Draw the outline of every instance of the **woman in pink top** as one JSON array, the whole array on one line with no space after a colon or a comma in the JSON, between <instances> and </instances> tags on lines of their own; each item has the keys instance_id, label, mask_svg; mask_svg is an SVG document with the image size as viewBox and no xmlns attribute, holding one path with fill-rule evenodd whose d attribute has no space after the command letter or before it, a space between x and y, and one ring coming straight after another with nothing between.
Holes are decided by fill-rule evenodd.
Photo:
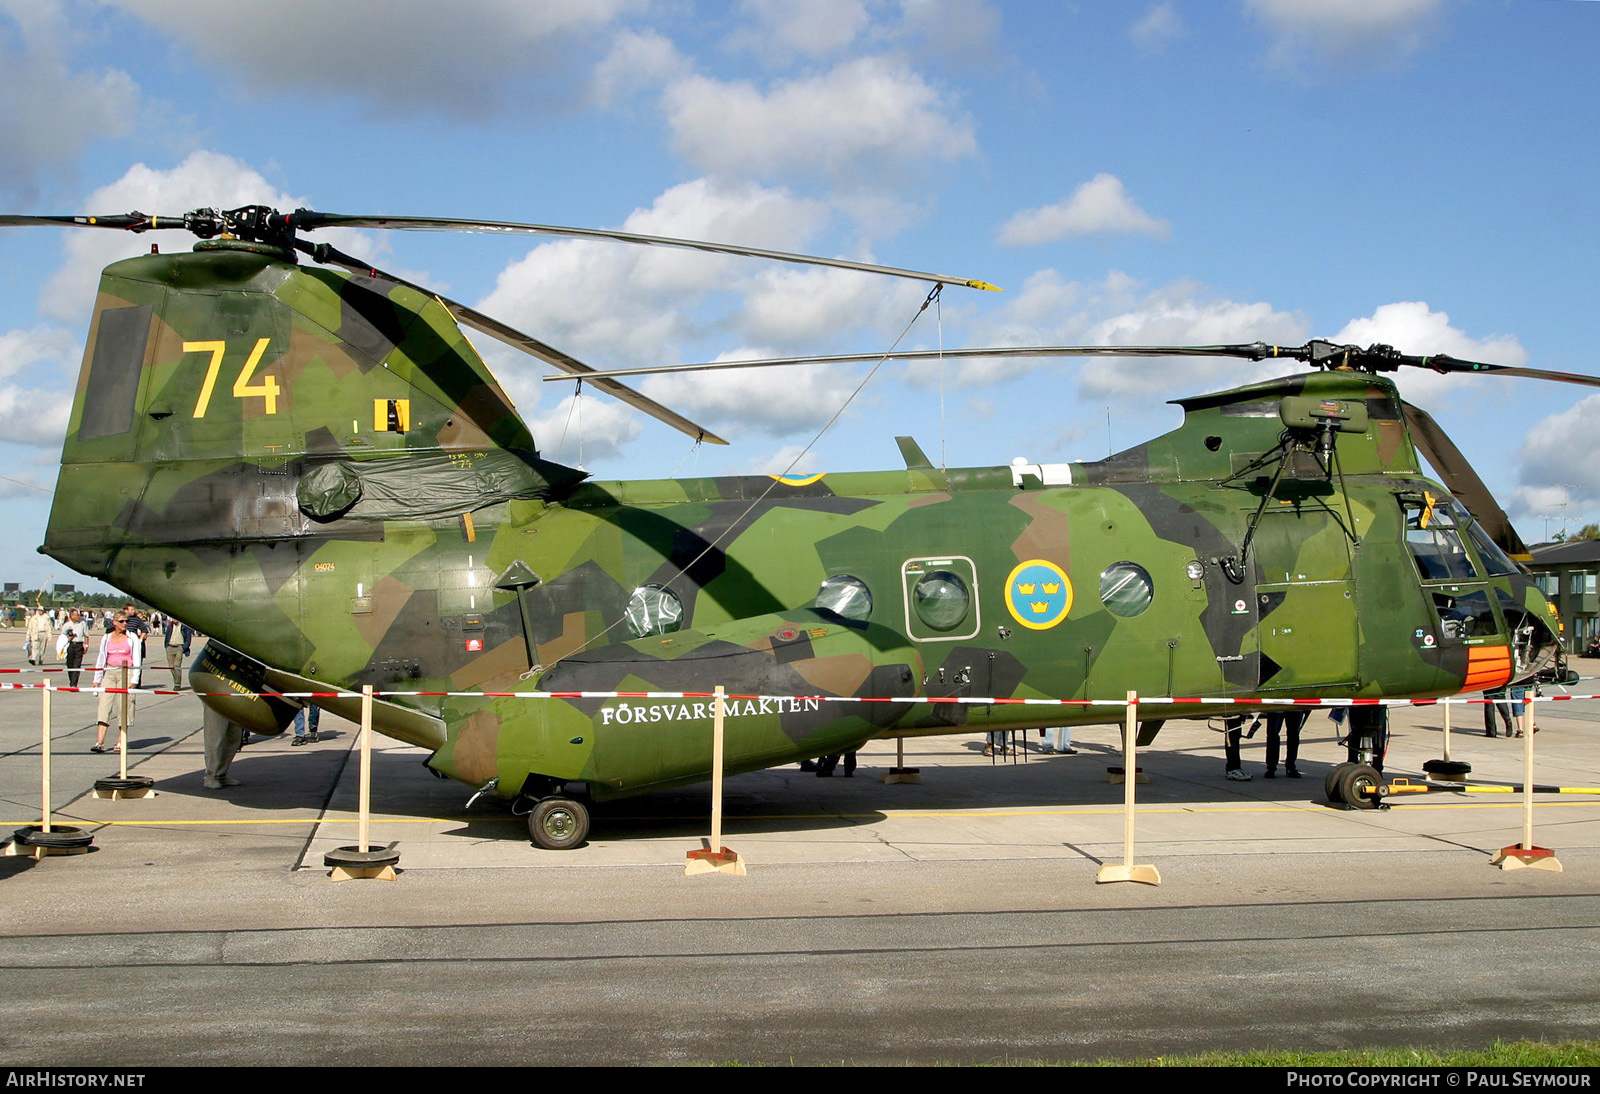
<instances>
[{"instance_id":1,"label":"woman in pink top","mask_svg":"<svg viewBox=\"0 0 1600 1094\"><path fill-rule=\"evenodd\" d=\"M98 653L94 687L129 688L138 686L142 657L141 642L128 633L126 614L118 612L113 618L110 631L103 636ZM105 740L114 712L126 711L121 730L124 735L131 731L134 711L134 696L101 691L99 700L96 743L89 751L99 753L106 752Z\"/></svg>"}]
</instances>

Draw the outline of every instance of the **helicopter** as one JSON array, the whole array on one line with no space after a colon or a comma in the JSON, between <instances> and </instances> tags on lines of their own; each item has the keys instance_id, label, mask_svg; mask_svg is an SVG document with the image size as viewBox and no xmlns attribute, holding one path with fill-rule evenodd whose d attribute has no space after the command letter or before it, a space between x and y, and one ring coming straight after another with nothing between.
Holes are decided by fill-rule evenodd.
<instances>
[{"instance_id":1,"label":"helicopter","mask_svg":"<svg viewBox=\"0 0 1600 1094\"><path fill-rule=\"evenodd\" d=\"M727 688L725 770L730 775L852 749L872 739L1104 722L1094 707L1021 704L1014 699L1211 696L1184 708L1186 718L1236 713L1239 701L1445 697L1561 670L1556 610L1516 563L1527 551L1494 498L1429 414L1404 402L1386 373L1404 367L1523 376L1600 386L1600 378L1329 343L943 350L943 356L1205 356L1298 362L1311 370L1176 401L1185 416L1177 429L1099 461L936 468L912 438L898 438L903 468L864 472L600 482L545 457L462 328L511 344L708 444L722 439L619 381L543 341L301 234L332 227L568 235L816 263L986 290L973 279L719 244L511 222L349 215L252 207L169 216L0 216L0 227L47 225L139 232L178 228L199 237L192 250L120 260L103 271L42 552L211 635L189 675L210 711L253 733L282 733L307 691L332 712L354 718L364 684L375 689L374 728L428 751L427 769L515 804L536 846L565 850L588 838L588 804L711 778L711 686ZM1140 722L1139 743L1151 742L1171 709ZM1382 750L1370 718L1361 759ZM794 365L787 359L689 368ZM1418 449L1447 484L1427 476Z\"/></svg>"}]
</instances>

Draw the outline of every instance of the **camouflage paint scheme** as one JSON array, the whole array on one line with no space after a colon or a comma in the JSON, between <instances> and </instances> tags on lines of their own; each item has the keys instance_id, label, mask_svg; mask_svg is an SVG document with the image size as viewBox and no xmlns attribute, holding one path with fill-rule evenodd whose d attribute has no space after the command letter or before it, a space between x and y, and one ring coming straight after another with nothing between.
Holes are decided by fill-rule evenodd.
<instances>
[{"instance_id":1,"label":"camouflage paint scheme","mask_svg":"<svg viewBox=\"0 0 1600 1094\"><path fill-rule=\"evenodd\" d=\"M272 246L224 240L111 265L102 279L44 551L81 572L111 582L215 637L194 677L238 694L212 703L255 731L280 732L293 707L253 698L254 691L373 687L388 692L708 691L719 683L736 695L896 697L900 703L730 700L726 768L748 771L852 747L872 737L1110 721L1105 709L931 704L929 696L1055 697L1431 697L1498 685L1549 661L1555 610L1520 572L1457 535L1465 576L1424 581L1406 542L1406 504L1425 527L1442 511L1470 521L1422 471L1392 384L1361 372L1310 372L1181 402L1187 416L1178 430L1099 462L1048 468L932 468L909 443L904 471L600 483L538 456L532 436L444 306L423 294L381 279L304 266ZM378 703L378 729L431 749L434 770L505 796L540 796L576 782L600 799L705 779L710 771L710 702L691 699L529 699L475 695L391 697ZM1310 463L1309 446L1283 451L1285 396L1365 407L1364 431L1337 435L1338 476ZM668 584L683 606L679 629L635 638L624 613L636 588ZM914 603L916 585L933 570L957 574L971 593L963 615L926 622ZM871 591L871 614L855 620L813 606L822 580L850 574ZM1107 609L1102 585L1117 605L1118 563L1135 563L1149 576L1149 604L1133 615ZM1468 625L1445 609L1460 602L1483 606ZM354 715L355 700L326 700L329 710ZM1186 717L1228 708L1183 707Z\"/></svg>"}]
</instances>

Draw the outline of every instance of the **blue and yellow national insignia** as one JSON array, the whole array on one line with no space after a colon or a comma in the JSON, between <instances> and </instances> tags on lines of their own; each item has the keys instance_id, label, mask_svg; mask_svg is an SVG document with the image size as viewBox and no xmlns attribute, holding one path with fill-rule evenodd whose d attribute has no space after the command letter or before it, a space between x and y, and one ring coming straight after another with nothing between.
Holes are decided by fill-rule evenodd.
<instances>
[{"instance_id":1,"label":"blue and yellow national insignia","mask_svg":"<svg viewBox=\"0 0 1600 1094\"><path fill-rule=\"evenodd\" d=\"M1012 570L1006 582L1005 599L1007 608L1014 619L1024 627L1037 630L1049 629L1065 619L1072 605L1073 593L1070 581L1060 567L1046 560L1033 559L1022 562Z\"/></svg>"},{"instance_id":2,"label":"blue and yellow national insignia","mask_svg":"<svg viewBox=\"0 0 1600 1094\"><path fill-rule=\"evenodd\" d=\"M796 474L770 475L769 477L781 484L793 487L807 486L819 481L824 477L825 473L816 473L812 474Z\"/></svg>"}]
</instances>

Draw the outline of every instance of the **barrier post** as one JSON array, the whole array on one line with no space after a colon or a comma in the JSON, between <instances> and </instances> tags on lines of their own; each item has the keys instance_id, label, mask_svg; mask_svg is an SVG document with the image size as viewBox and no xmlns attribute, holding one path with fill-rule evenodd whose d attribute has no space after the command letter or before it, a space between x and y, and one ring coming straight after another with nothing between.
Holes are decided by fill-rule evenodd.
<instances>
[{"instance_id":1,"label":"barrier post","mask_svg":"<svg viewBox=\"0 0 1600 1094\"><path fill-rule=\"evenodd\" d=\"M712 805L711 836L705 847L686 852L686 877L715 871L742 876L746 874L745 864L736 853L722 845L722 822L725 702L725 688L719 684L713 691Z\"/></svg>"},{"instance_id":2,"label":"barrier post","mask_svg":"<svg viewBox=\"0 0 1600 1094\"><path fill-rule=\"evenodd\" d=\"M1562 873L1563 867L1551 849L1535 846L1533 832L1534 754L1534 696L1530 693L1525 700L1525 712L1523 780L1523 835L1520 843L1502 848L1491 858L1491 862L1503 869L1532 868Z\"/></svg>"},{"instance_id":3,"label":"barrier post","mask_svg":"<svg viewBox=\"0 0 1600 1094\"><path fill-rule=\"evenodd\" d=\"M0 855L11 857L29 855L37 861L50 855L85 854L92 848L93 834L71 826L53 826L51 819L51 686L47 683L41 686L42 702L42 739L41 743L42 785L41 825L17 828L0 850Z\"/></svg>"},{"instance_id":4,"label":"barrier post","mask_svg":"<svg viewBox=\"0 0 1600 1094\"><path fill-rule=\"evenodd\" d=\"M335 882L360 878L392 881L396 879L395 867L400 859L393 842L380 849L371 849L369 837L371 768L371 741L373 718L373 688L370 683L363 685L361 704L360 750L358 800L358 840L356 846L339 848L324 855L323 864L331 868L330 876Z\"/></svg>"},{"instance_id":5,"label":"barrier post","mask_svg":"<svg viewBox=\"0 0 1600 1094\"><path fill-rule=\"evenodd\" d=\"M1137 693L1130 690L1127 694L1126 716L1124 728L1124 841L1124 862L1120 865L1105 864L1100 867L1096 879L1097 883L1128 881L1160 885L1159 871L1152 865L1134 863L1135 803L1136 778L1137 768Z\"/></svg>"},{"instance_id":6,"label":"barrier post","mask_svg":"<svg viewBox=\"0 0 1600 1094\"><path fill-rule=\"evenodd\" d=\"M921 784L920 768L906 768L904 758L904 737L896 737L896 760L895 765L879 777L880 781L886 785L900 783Z\"/></svg>"},{"instance_id":7,"label":"barrier post","mask_svg":"<svg viewBox=\"0 0 1600 1094\"><path fill-rule=\"evenodd\" d=\"M51 817L51 690L47 683L41 690L42 698L42 729L41 752L42 773L41 780L42 789L41 822L41 830L47 833L51 831L52 824Z\"/></svg>"}]
</instances>

